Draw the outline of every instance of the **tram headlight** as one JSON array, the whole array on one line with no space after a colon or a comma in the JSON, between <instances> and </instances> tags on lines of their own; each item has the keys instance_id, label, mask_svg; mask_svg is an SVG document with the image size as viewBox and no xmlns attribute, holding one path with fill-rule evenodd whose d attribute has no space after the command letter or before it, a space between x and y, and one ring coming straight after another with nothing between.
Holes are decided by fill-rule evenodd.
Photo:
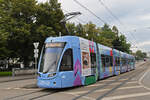
<instances>
[{"instance_id":1,"label":"tram headlight","mask_svg":"<svg viewBox=\"0 0 150 100\"><path fill-rule=\"evenodd\" d=\"M56 73L52 73L48 75L48 77L52 77L56 75Z\"/></svg>"},{"instance_id":2,"label":"tram headlight","mask_svg":"<svg viewBox=\"0 0 150 100\"><path fill-rule=\"evenodd\" d=\"M38 76L41 77L41 75L42 74L38 73Z\"/></svg>"}]
</instances>

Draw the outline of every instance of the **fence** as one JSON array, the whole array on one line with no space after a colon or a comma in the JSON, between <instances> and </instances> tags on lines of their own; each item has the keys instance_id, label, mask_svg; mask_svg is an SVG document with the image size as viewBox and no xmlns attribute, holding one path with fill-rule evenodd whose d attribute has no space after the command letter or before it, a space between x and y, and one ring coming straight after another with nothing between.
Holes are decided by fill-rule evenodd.
<instances>
[{"instance_id":1,"label":"fence","mask_svg":"<svg viewBox=\"0 0 150 100\"><path fill-rule=\"evenodd\" d=\"M13 68L12 71L12 76L23 75L31 75L37 73L37 69L33 69L23 68Z\"/></svg>"}]
</instances>

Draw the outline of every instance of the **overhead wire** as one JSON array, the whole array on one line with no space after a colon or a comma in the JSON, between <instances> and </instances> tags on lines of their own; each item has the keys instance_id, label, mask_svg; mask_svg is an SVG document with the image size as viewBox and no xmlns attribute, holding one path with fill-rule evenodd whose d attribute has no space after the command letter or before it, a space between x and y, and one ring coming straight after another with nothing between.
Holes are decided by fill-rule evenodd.
<instances>
[{"instance_id":1,"label":"overhead wire","mask_svg":"<svg viewBox=\"0 0 150 100\"><path fill-rule=\"evenodd\" d=\"M124 26L125 28L125 26L118 17L114 14L113 13L102 1L103 0L98 0L104 8L108 11L111 16L119 22L119 24ZM136 42L137 42L137 40L133 34L131 33L130 32L130 36L134 38L133 40ZM136 44L135 42L134 44ZM128 41L129 41L129 40L128 39ZM130 40L130 42L131 42L131 41ZM133 42L132 41L132 43L133 43Z\"/></svg>"},{"instance_id":2,"label":"overhead wire","mask_svg":"<svg viewBox=\"0 0 150 100\"><path fill-rule=\"evenodd\" d=\"M102 23L107 24L102 18L98 16L92 11L82 4L78 1L76 0L72 0L75 2L80 6L89 12L99 20L100 20ZM135 46L134 43L133 43L129 40L127 38L127 41L131 43L131 44ZM121 23L120 19L119 22ZM125 34L120 33L123 35ZM115 17L116 19L118 18L116 17Z\"/></svg>"},{"instance_id":3,"label":"overhead wire","mask_svg":"<svg viewBox=\"0 0 150 100\"><path fill-rule=\"evenodd\" d=\"M101 4L113 17L121 24L123 23L118 19L118 17L114 15L112 11L100 0L98 0Z\"/></svg>"},{"instance_id":4,"label":"overhead wire","mask_svg":"<svg viewBox=\"0 0 150 100\"><path fill-rule=\"evenodd\" d=\"M105 24L106 23L103 19L98 16L93 12L85 6L80 3L79 1L75 0L73 1L75 2L83 8L89 12L99 20Z\"/></svg>"}]
</instances>

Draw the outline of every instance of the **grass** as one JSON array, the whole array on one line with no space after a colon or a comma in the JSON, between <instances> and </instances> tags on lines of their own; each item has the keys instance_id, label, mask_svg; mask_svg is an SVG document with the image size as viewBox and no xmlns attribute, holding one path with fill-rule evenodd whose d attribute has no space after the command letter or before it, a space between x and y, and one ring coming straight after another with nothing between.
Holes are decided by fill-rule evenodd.
<instances>
[{"instance_id":1,"label":"grass","mask_svg":"<svg viewBox=\"0 0 150 100\"><path fill-rule=\"evenodd\" d=\"M0 76L11 76L12 74L12 72L0 72Z\"/></svg>"}]
</instances>

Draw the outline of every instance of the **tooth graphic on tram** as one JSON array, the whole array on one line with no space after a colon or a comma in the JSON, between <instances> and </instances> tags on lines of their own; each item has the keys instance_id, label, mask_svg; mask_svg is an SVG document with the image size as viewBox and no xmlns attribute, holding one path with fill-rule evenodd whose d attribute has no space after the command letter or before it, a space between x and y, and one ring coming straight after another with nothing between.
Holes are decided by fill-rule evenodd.
<instances>
[{"instance_id":1,"label":"tooth graphic on tram","mask_svg":"<svg viewBox=\"0 0 150 100\"><path fill-rule=\"evenodd\" d=\"M42 49L41 52L38 68L37 86L39 87L46 88L64 88L77 86L84 85L82 86L91 84L96 83L97 80L100 80L107 77L115 75L118 75L124 72L130 71L134 69L135 69L135 60L134 56L125 53L120 51L100 44L80 37L74 36L63 36L61 37L49 37L46 39Z\"/></svg>"}]
</instances>

